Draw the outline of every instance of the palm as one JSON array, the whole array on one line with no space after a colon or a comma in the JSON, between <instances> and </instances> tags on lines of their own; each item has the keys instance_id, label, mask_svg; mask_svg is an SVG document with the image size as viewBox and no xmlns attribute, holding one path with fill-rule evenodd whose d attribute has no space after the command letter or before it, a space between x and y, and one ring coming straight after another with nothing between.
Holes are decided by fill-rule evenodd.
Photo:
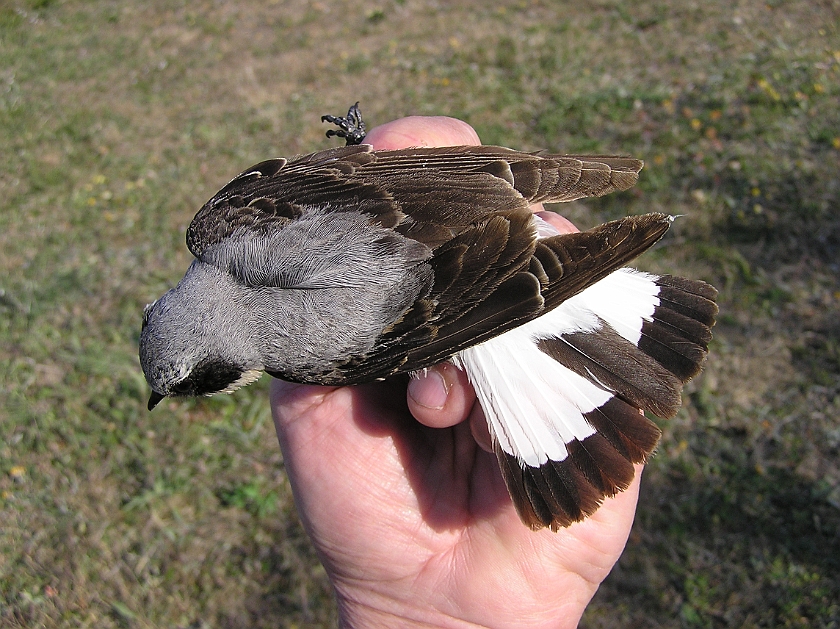
<instances>
[{"instance_id":1,"label":"palm","mask_svg":"<svg viewBox=\"0 0 840 629\"><path fill-rule=\"evenodd\" d=\"M404 382L387 382L351 388L331 389L280 384L274 387L274 399L285 458L301 516L342 599L386 596L410 609L422 602L442 614L481 624L520 626L524 615L537 606L541 616L533 618L530 627L541 621L555 627L567 606L571 626L621 552L631 523L636 498L634 489L609 501L590 520L555 533L545 530L534 533L521 524L511 504L494 456L477 447L466 421L447 429L430 429L413 420L405 404Z\"/></svg>"}]
</instances>

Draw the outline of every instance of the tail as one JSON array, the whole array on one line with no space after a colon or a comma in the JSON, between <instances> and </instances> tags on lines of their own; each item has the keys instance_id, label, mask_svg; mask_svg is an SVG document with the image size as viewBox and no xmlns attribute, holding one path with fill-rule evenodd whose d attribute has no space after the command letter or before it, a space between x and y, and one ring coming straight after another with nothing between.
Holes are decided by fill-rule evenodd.
<instances>
[{"instance_id":1,"label":"tail","mask_svg":"<svg viewBox=\"0 0 840 629\"><path fill-rule=\"evenodd\" d=\"M563 527L593 514L604 498L627 488L634 476L633 464L645 461L655 448L661 432L641 411L669 419L680 409L682 385L699 372L707 354L717 308L715 289L706 283L669 276L655 276L623 267L574 295L543 316L480 345L461 351L456 358L474 384L488 421L502 473L521 519L533 529Z\"/></svg>"}]
</instances>

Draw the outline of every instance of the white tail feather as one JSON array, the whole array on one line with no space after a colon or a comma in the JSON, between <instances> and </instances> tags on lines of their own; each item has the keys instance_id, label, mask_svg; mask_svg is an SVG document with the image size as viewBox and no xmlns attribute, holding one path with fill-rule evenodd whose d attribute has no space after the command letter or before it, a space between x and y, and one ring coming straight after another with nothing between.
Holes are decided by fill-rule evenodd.
<instances>
[{"instance_id":1,"label":"white tail feather","mask_svg":"<svg viewBox=\"0 0 840 629\"><path fill-rule=\"evenodd\" d=\"M487 419L490 430L504 451L515 456L522 463L534 467L544 464L547 460L562 461L568 454L566 445L574 440L581 441L596 432L583 416L607 402L614 394L595 379L588 379L575 373L540 350L537 345L539 340L576 332L596 332L604 321L635 345L640 337L643 321L650 321L659 300L655 276L624 268L611 274L541 317L486 342L463 351L453 357L453 362L464 370L473 384Z\"/></svg>"}]
</instances>

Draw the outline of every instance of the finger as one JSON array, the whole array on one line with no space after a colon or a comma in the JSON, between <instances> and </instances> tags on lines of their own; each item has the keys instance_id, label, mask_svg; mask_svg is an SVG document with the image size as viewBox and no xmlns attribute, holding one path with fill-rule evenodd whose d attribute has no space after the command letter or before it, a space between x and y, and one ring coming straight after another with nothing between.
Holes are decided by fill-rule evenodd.
<instances>
[{"instance_id":1,"label":"finger","mask_svg":"<svg viewBox=\"0 0 840 629\"><path fill-rule=\"evenodd\" d=\"M411 116L389 122L374 128L366 135L365 142L370 144L379 150L389 150L413 147L425 147L471 145L481 145L480 140L476 132L469 124L457 119L441 116Z\"/></svg>"},{"instance_id":2,"label":"finger","mask_svg":"<svg viewBox=\"0 0 840 629\"><path fill-rule=\"evenodd\" d=\"M532 208L539 217L552 226L561 234L572 233L580 231L570 221L561 215L555 212L547 211L542 210L542 204L538 204L538 206L532 206Z\"/></svg>"},{"instance_id":3,"label":"finger","mask_svg":"<svg viewBox=\"0 0 840 629\"><path fill-rule=\"evenodd\" d=\"M574 545L574 554L565 557L565 561L571 570L578 574L592 585L592 594L606 577L626 545L633 523L638 502L641 480L644 468L643 464L636 464L634 478L629 487L613 496L605 498L601 507L590 517L573 525L568 529L578 543Z\"/></svg>"},{"instance_id":4,"label":"finger","mask_svg":"<svg viewBox=\"0 0 840 629\"><path fill-rule=\"evenodd\" d=\"M408 405L413 417L428 427L441 428L455 425L467 418L475 404L475 393L464 372L447 362L419 372L411 378L408 387Z\"/></svg>"},{"instance_id":5,"label":"finger","mask_svg":"<svg viewBox=\"0 0 840 629\"><path fill-rule=\"evenodd\" d=\"M468 418L472 435L477 444L484 450L489 453L493 453L494 451L492 440L490 433L488 424L482 408L480 404L475 404Z\"/></svg>"},{"instance_id":6,"label":"finger","mask_svg":"<svg viewBox=\"0 0 840 629\"><path fill-rule=\"evenodd\" d=\"M304 418L311 416L314 410L324 404L327 399L338 387L295 384L277 379L272 379L270 391L270 401L277 431L288 430L297 419Z\"/></svg>"}]
</instances>

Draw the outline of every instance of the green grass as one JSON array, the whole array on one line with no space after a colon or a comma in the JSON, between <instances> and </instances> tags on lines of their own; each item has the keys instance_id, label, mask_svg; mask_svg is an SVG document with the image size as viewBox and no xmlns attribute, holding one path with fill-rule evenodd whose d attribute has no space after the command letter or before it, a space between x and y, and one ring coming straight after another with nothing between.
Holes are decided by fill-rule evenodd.
<instances>
[{"instance_id":1,"label":"green grass","mask_svg":"<svg viewBox=\"0 0 840 629\"><path fill-rule=\"evenodd\" d=\"M840 285L837 262L840 256L840 42L834 5L800 1L729 3L599 1L582 5L536 1L426 5L418 2L358 3L11 0L0 5L0 466L0 625L15 627L319 627L336 623L329 583L298 523L270 419L264 381L229 398L168 403L149 415L136 349L142 307L179 279L190 260L182 238L193 213L241 169L270 156L295 154L330 146L318 117L360 100L369 125L407 114L452 114L473 123L484 141L526 149L631 153L647 161L636 190L561 209L582 227L625 214L657 210L683 215L664 244L642 260L641 266L709 279L720 288L722 313L706 372L690 385L682 413L666 424L660 452L646 472L640 511L627 551L583 618L585 627L836 627L840 621L840 351Z\"/></svg>"}]
</instances>

